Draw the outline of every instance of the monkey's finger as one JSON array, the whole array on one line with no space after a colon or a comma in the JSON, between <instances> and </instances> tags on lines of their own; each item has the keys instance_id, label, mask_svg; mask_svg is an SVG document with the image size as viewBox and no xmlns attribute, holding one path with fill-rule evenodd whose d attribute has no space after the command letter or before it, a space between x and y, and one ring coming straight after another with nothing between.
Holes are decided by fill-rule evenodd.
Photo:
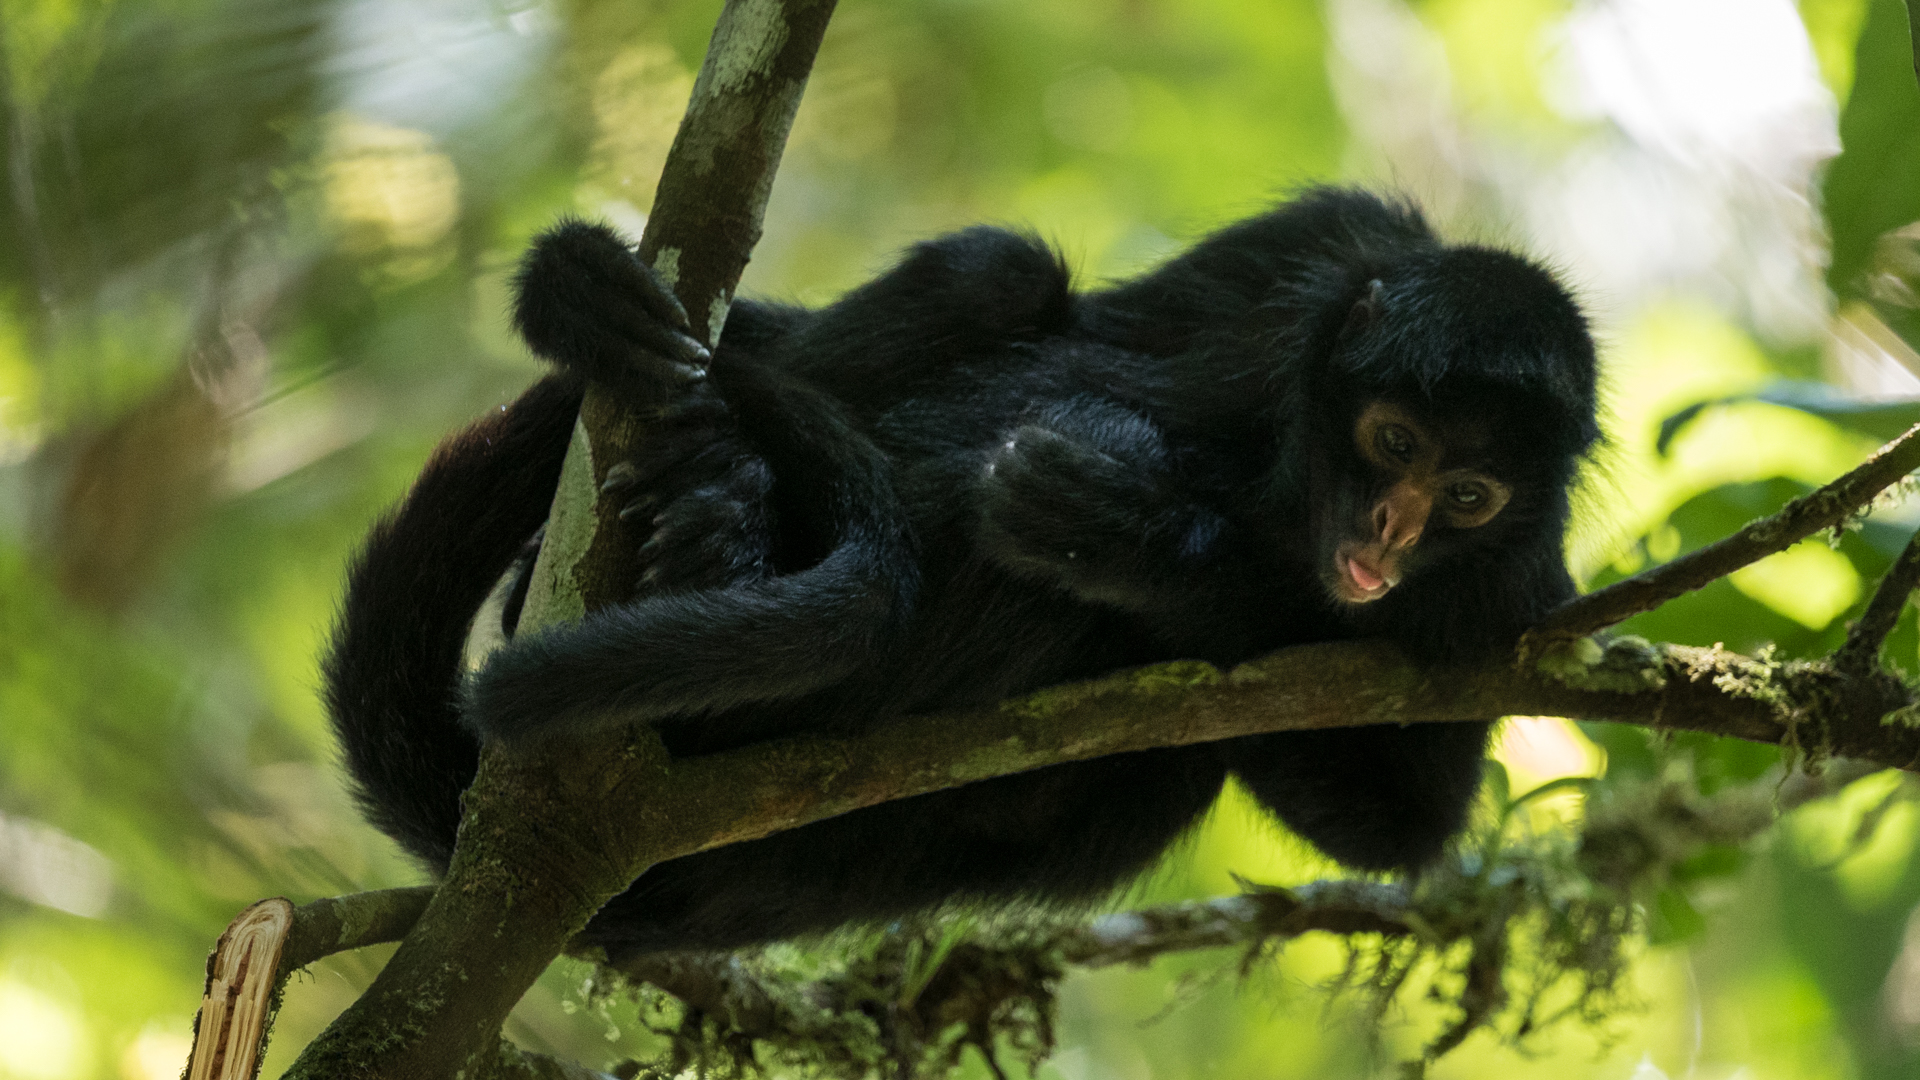
<instances>
[{"instance_id":1,"label":"monkey's finger","mask_svg":"<svg viewBox=\"0 0 1920 1080\"><path fill-rule=\"evenodd\" d=\"M630 487L639 482L639 472L631 462L621 461L610 467L599 490L604 494Z\"/></svg>"},{"instance_id":2,"label":"monkey's finger","mask_svg":"<svg viewBox=\"0 0 1920 1080\"><path fill-rule=\"evenodd\" d=\"M601 316L615 333L624 338L637 350L672 362L703 364L710 360L710 353L706 346L680 329L663 322L657 314L632 297L622 297L607 305Z\"/></svg>"},{"instance_id":3,"label":"monkey's finger","mask_svg":"<svg viewBox=\"0 0 1920 1080\"><path fill-rule=\"evenodd\" d=\"M644 306L664 323L682 330L690 330L690 320L684 307L671 286L654 267L639 263L642 272L641 281L636 291Z\"/></svg>"},{"instance_id":4,"label":"monkey's finger","mask_svg":"<svg viewBox=\"0 0 1920 1080\"><path fill-rule=\"evenodd\" d=\"M661 493L650 491L643 493L626 504L618 513L618 518L623 522L630 522L646 513L661 502ZM642 550L647 549L644 544Z\"/></svg>"},{"instance_id":5,"label":"monkey's finger","mask_svg":"<svg viewBox=\"0 0 1920 1080\"><path fill-rule=\"evenodd\" d=\"M698 429L704 442L709 442L730 424L731 414L725 402L712 393L680 395L655 412L648 431Z\"/></svg>"}]
</instances>

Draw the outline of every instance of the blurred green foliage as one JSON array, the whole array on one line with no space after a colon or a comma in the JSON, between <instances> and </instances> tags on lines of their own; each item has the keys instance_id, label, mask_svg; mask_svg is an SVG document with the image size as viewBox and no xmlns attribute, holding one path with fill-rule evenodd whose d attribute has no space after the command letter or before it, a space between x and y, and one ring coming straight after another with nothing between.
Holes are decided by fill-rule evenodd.
<instances>
[{"instance_id":1,"label":"blurred green foliage","mask_svg":"<svg viewBox=\"0 0 1920 1080\"><path fill-rule=\"evenodd\" d=\"M581 211L637 230L719 3L575 0L0 0L0 1036L0 1078L173 1077L182 1063L205 950L233 912L261 895L316 896L418 880L344 798L313 687L346 552L446 431L511 396L537 369L505 327L506 281L519 249L556 214ZM1784 18L1808 69L1810 146L1838 132L1845 151L1820 175L1817 151L1767 166L1719 149L1711 128L1662 145L1595 67L1623 40L1604 20L1652 17L1644 0L1573 6L1564 0L843 0L794 131L746 289L816 303L871 275L905 242L980 219L1027 222L1057 240L1087 282L1129 273L1303 182L1343 178L1406 188L1454 235L1493 237L1541 250L1586 291L1608 349L1611 445L1583 494L1573 562L1595 586L1702 545L1852 465L1912 409L1860 375L1859 356L1896 368L1914 360L1919 105L1898 0L1808 0L1734 10L1694 0L1701 26L1655 25L1653 35L1710 32L1681 55L1707 61L1754 45L1742 28ZM1795 813L1760 850L1714 852L1661 896L1633 981L1647 1007L1600 1045L1589 1031L1557 1032L1527 1057L1472 1039L1435 1076L1911 1077L1920 1022L1920 813L1899 781L1876 778ZM1371 1050L1361 1014L1313 990L1343 965L1336 943L1308 938L1243 982L1202 956L1080 978L1068 988L1061 1054L1042 1073L1062 1077L1367 1077L1431 1036L1437 1016L1410 998ZM1832 647L1920 516L1895 507L1827 545L1809 543L1635 621L1630 629L1657 639L1813 656ZM1704 737L1532 720L1512 725L1501 755L1517 791L1570 773L1649 777L1682 756L1707 790L1764 775L1776 751ZM1286 884L1336 872L1230 792L1186 851L1128 897L1133 902L1233 892L1236 876ZM563 961L526 1000L510 1034L596 1065L650 1045L633 1014L583 991L586 968ZM330 960L291 987L267 1069L271 1076L378 969L378 955ZM1708 267L1701 236L1627 227L1670 206L1732 254ZM1715 96L1670 80L1645 90L1667 116ZM1910 611L1886 649L1890 663L1920 668L1920 634ZM1823 206L1773 251L1750 246L1794 206ZM1580 811L1569 791L1532 807L1544 829ZM1813 312L1788 330L1763 315L1798 304ZM1656 451L1664 420L1700 408Z\"/></svg>"}]
</instances>

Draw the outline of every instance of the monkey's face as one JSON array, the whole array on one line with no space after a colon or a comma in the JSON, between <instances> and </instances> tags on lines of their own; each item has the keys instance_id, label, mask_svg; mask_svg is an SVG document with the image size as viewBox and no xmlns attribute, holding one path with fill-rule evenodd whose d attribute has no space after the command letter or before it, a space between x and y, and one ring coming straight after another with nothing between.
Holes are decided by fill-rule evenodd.
<instances>
[{"instance_id":1,"label":"monkey's face","mask_svg":"<svg viewBox=\"0 0 1920 1080\"><path fill-rule=\"evenodd\" d=\"M1487 433L1471 424L1442 424L1405 406L1381 399L1365 403L1351 426L1351 454L1337 453L1329 460L1316 525L1321 576L1334 597L1348 604L1367 604L1382 598L1425 561L1497 519L1513 497L1513 488L1487 470Z\"/></svg>"}]
</instances>

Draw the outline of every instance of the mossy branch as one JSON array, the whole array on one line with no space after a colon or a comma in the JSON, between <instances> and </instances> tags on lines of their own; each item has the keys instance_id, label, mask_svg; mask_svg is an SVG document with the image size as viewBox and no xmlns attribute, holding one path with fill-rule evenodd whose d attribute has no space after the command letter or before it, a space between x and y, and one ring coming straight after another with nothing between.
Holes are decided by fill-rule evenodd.
<instances>
[{"instance_id":1,"label":"mossy branch","mask_svg":"<svg viewBox=\"0 0 1920 1080\"><path fill-rule=\"evenodd\" d=\"M852 942L829 966L785 967L775 954L646 956L618 973L673 995L603 977L593 992L637 994L650 1026L673 1037L668 1052L640 1069L643 1076L796 1074L849 1077L950 1075L963 1050L1041 1061L1053 1050L1058 985L1073 969L1145 964L1161 956L1205 950L1233 950L1217 974L1246 973L1297 936L1320 931L1341 937L1349 960L1330 988L1352 992L1370 1029L1379 1029L1396 995L1412 981L1450 1014L1402 1072L1412 1077L1478 1030L1519 1045L1566 1018L1601 1027L1632 1002L1624 984L1645 907L1706 849L1743 846L1769 829L1777 813L1840 788L1861 774L1857 767L1768 775L1705 797L1680 758L1656 775L1594 791L1579 826L1536 833L1512 813L1530 794L1471 835L1416 884L1331 879L1289 888L1251 885L1243 895L1171 904L1067 923L1046 919L910 922Z\"/></svg>"}]
</instances>

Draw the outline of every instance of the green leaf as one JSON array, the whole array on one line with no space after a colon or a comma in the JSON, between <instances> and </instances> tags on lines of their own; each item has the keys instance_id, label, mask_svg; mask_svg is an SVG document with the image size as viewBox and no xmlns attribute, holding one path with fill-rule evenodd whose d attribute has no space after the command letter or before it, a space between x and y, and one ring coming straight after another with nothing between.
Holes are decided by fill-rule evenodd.
<instances>
[{"instance_id":1,"label":"green leaf","mask_svg":"<svg viewBox=\"0 0 1920 1080\"><path fill-rule=\"evenodd\" d=\"M1920 399L1864 399L1844 393L1824 383L1799 380L1782 380L1753 393L1726 396L1697 402L1665 418L1661 423L1656 443L1656 451L1664 456L1681 430L1706 410L1713 407L1749 402L1773 404L1818 416L1846 429L1886 441L1899 436L1920 421Z\"/></svg>"},{"instance_id":2,"label":"green leaf","mask_svg":"<svg viewBox=\"0 0 1920 1080\"><path fill-rule=\"evenodd\" d=\"M1676 882L1689 883L1707 878L1732 876L1744 869L1748 860L1747 853L1737 845L1717 844L1706 848L1675 866L1671 874Z\"/></svg>"},{"instance_id":3,"label":"green leaf","mask_svg":"<svg viewBox=\"0 0 1920 1080\"><path fill-rule=\"evenodd\" d=\"M1839 124L1843 153L1828 167L1822 201L1832 239L1828 285L1841 297L1863 297L1877 242L1881 235L1920 219L1920 88L1917 84L1907 14L1900 0L1872 0L1857 46L1855 82Z\"/></svg>"},{"instance_id":4,"label":"green leaf","mask_svg":"<svg viewBox=\"0 0 1920 1080\"><path fill-rule=\"evenodd\" d=\"M1680 942L1700 935L1706 929L1706 922L1681 889L1670 885L1661 889L1657 895L1649 923L1648 938L1651 944L1662 945Z\"/></svg>"},{"instance_id":5,"label":"green leaf","mask_svg":"<svg viewBox=\"0 0 1920 1080\"><path fill-rule=\"evenodd\" d=\"M1512 809L1511 784L1509 773L1503 764L1490 756L1483 763L1483 778L1486 790L1494 806L1501 808L1503 819Z\"/></svg>"}]
</instances>

